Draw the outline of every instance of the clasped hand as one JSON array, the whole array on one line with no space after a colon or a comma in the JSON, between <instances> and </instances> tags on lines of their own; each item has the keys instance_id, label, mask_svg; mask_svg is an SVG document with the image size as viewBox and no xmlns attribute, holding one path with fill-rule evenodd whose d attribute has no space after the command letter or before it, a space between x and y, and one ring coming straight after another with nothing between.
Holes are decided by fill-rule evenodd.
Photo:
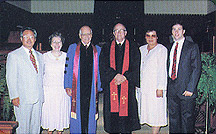
<instances>
[{"instance_id":1,"label":"clasped hand","mask_svg":"<svg viewBox=\"0 0 216 134\"><path fill-rule=\"evenodd\" d=\"M119 85L123 83L126 79L126 77L125 76L121 74L118 74L114 77L115 81L115 85Z\"/></svg>"}]
</instances>

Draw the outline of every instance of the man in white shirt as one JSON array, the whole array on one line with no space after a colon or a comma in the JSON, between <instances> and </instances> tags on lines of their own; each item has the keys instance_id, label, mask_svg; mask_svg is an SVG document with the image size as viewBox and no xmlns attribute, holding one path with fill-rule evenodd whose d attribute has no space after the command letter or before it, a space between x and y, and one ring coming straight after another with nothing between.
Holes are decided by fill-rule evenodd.
<instances>
[{"instance_id":1,"label":"man in white shirt","mask_svg":"<svg viewBox=\"0 0 216 134\"><path fill-rule=\"evenodd\" d=\"M195 100L197 96L197 90L196 88L200 77L201 69L201 65L200 54L198 45L185 39L184 35L185 31L180 23L175 23L172 27L172 33L174 40L174 42L171 48L169 58L169 71L168 77L169 75L168 86L168 99L169 121L169 133L195 133Z\"/></svg>"}]
</instances>

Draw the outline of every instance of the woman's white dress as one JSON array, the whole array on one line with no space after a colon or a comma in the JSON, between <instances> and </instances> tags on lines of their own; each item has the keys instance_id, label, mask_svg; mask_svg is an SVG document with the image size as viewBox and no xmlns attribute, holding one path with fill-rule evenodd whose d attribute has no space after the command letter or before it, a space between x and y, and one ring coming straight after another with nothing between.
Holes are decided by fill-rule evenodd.
<instances>
[{"instance_id":1,"label":"woman's white dress","mask_svg":"<svg viewBox=\"0 0 216 134\"><path fill-rule=\"evenodd\" d=\"M166 96L167 76L167 72L166 68L167 64L167 50L163 45L159 44L153 48L153 49L148 52L147 47L147 45L142 46L140 47L141 57L141 61L140 80L141 78L140 88L137 88L137 92L138 108L140 120L140 124L145 124L145 123L151 126L163 126L167 125L167 102ZM156 89L160 89L164 90L163 98L157 98L156 95Z\"/></svg>"},{"instance_id":2,"label":"woman's white dress","mask_svg":"<svg viewBox=\"0 0 216 134\"><path fill-rule=\"evenodd\" d=\"M64 128L69 128L70 116L70 98L66 93L65 89L64 88L64 72L66 56L66 54L64 51L62 54L59 58L57 58L50 52L52 51L47 51L49 52L43 54L44 62L44 76L43 80L44 94L44 101L42 109L42 120L41 124L44 129L49 129L49 131L52 131L56 129L56 130L63 131Z\"/></svg>"}]
</instances>

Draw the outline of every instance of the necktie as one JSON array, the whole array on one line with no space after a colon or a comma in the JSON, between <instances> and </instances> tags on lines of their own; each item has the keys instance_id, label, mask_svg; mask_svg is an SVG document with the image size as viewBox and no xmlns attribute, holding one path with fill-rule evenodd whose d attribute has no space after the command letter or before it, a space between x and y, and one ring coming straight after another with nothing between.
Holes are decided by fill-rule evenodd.
<instances>
[{"instance_id":1,"label":"necktie","mask_svg":"<svg viewBox=\"0 0 216 134\"><path fill-rule=\"evenodd\" d=\"M171 76L172 80L175 80L176 78L176 61L177 53L178 43L177 41L176 46L174 52L173 59L173 63Z\"/></svg>"},{"instance_id":2,"label":"necktie","mask_svg":"<svg viewBox=\"0 0 216 134\"><path fill-rule=\"evenodd\" d=\"M38 71L35 58L34 55L33 55L31 50L29 51L30 55L30 60L31 60L34 67L37 73L38 73Z\"/></svg>"}]
</instances>

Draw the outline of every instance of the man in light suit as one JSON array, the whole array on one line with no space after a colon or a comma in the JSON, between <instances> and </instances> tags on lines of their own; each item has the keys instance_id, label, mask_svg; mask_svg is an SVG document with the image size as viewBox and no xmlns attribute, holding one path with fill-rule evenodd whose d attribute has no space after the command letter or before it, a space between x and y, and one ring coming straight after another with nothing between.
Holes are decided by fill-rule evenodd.
<instances>
[{"instance_id":1,"label":"man in light suit","mask_svg":"<svg viewBox=\"0 0 216 134\"><path fill-rule=\"evenodd\" d=\"M201 69L201 65L200 54L199 50L198 45L185 39L184 35L185 31L182 24L176 22L172 27L172 34L174 39L174 43L172 45L170 52L169 59L168 64L169 62L169 68L168 95L168 99L169 121L169 133L195 133L195 100L197 96L197 85L200 77Z\"/></svg>"},{"instance_id":2,"label":"man in light suit","mask_svg":"<svg viewBox=\"0 0 216 134\"><path fill-rule=\"evenodd\" d=\"M20 34L20 38L22 43L21 47L9 53L7 58L6 71L6 76L9 93L10 98L14 107L16 119L19 123L19 127L17 129L17 133L26 133L24 134L33 133L40 133L40 126L41 110L42 104L44 100L43 95L42 81L43 63L42 58L42 54L33 49L34 42L35 44L37 34L35 30L29 27L27 27L22 30ZM31 49L32 55L30 52Z\"/></svg>"}]
</instances>

